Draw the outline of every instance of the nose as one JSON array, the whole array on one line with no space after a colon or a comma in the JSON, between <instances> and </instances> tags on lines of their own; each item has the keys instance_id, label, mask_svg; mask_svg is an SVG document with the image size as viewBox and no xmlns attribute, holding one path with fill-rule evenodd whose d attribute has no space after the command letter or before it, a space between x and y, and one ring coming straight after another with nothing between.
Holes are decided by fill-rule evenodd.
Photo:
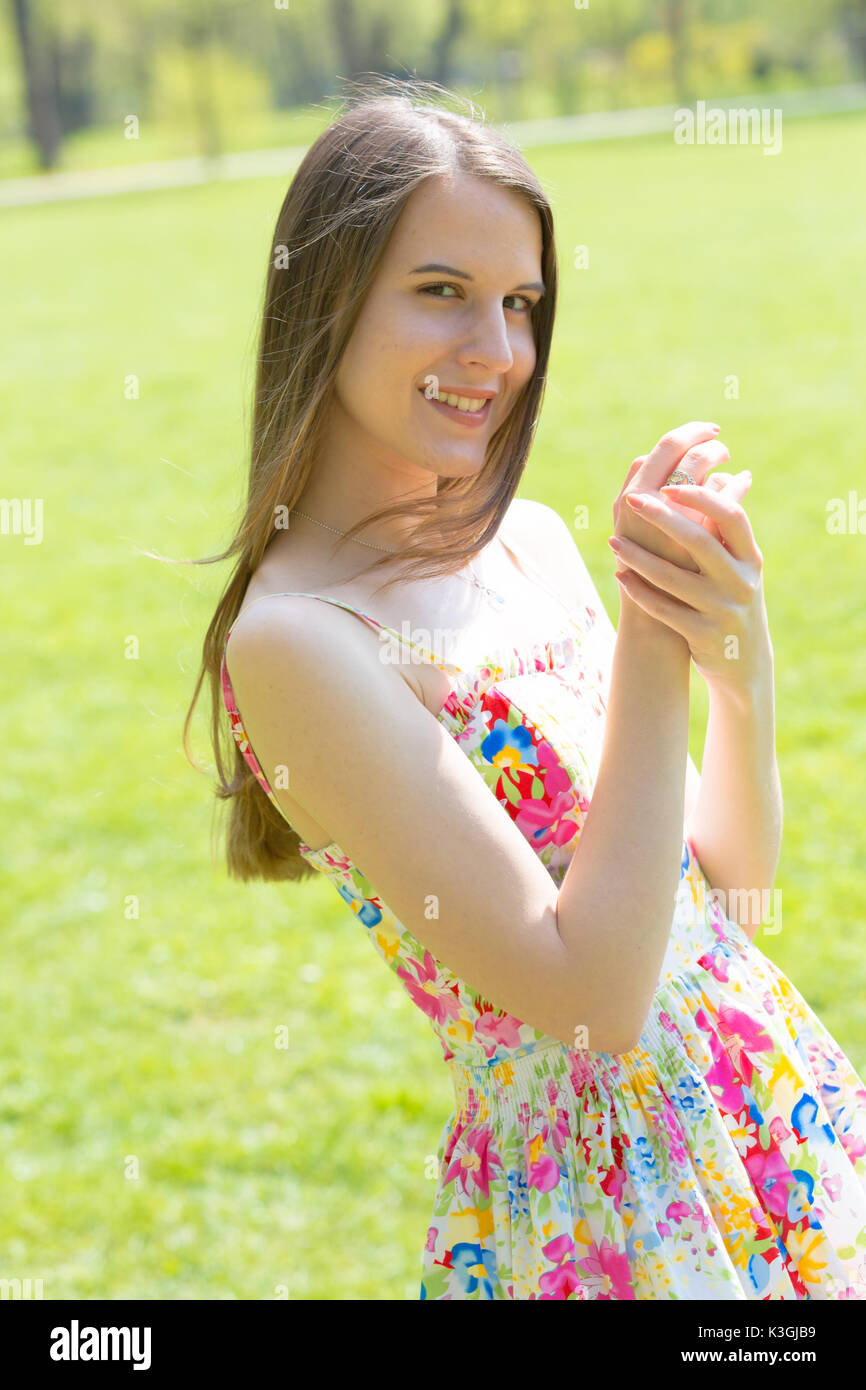
<instances>
[{"instance_id":1,"label":"nose","mask_svg":"<svg viewBox=\"0 0 866 1390\"><path fill-rule=\"evenodd\" d=\"M478 363L488 369L505 373L515 364L509 336L509 328L500 305L486 313L481 309L473 319L472 329L458 349L457 358L461 365Z\"/></svg>"}]
</instances>

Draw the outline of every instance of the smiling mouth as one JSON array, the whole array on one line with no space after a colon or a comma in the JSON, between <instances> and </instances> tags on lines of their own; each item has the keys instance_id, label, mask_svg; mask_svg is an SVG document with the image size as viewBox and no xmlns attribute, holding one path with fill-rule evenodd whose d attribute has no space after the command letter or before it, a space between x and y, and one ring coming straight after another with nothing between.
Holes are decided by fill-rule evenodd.
<instances>
[{"instance_id":1,"label":"smiling mouth","mask_svg":"<svg viewBox=\"0 0 866 1390\"><path fill-rule=\"evenodd\" d=\"M459 395L455 393L438 393L433 396L428 396L425 388L419 388L420 393L442 414L466 424L474 425L483 423L489 418L493 398L485 398Z\"/></svg>"},{"instance_id":2,"label":"smiling mouth","mask_svg":"<svg viewBox=\"0 0 866 1390\"><path fill-rule=\"evenodd\" d=\"M441 403L448 404L467 413L474 413L483 408L489 398L483 397L477 397L470 394L437 392L432 396L426 398L437 400Z\"/></svg>"}]
</instances>

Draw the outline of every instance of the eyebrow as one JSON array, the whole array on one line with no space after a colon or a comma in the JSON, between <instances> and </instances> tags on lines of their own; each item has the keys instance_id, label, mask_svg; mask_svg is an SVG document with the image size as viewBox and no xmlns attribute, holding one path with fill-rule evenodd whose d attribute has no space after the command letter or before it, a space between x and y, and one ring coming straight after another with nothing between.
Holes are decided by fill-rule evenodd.
<instances>
[{"instance_id":1,"label":"eyebrow","mask_svg":"<svg viewBox=\"0 0 866 1390\"><path fill-rule=\"evenodd\" d=\"M409 274L416 274L434 272L451 274L460 278L471 281L475 278L469 273L447 265L436 263L428 263L409 272ZM546 293L546 289L542 281L520 284L514 288L518 290L535 290L542 294Z\"/></svg>"}]
</instances>

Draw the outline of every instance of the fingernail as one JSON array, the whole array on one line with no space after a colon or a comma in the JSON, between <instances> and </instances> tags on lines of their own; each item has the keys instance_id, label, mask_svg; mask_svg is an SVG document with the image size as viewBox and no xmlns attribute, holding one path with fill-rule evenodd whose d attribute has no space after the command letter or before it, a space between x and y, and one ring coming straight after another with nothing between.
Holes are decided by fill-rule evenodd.
<instances>
[{"instance_id":1,"label":"fingernail","mask_svg":"<svg viewBox=\"0 0 866 1390\"><path fill-rule=\"evenodd\" d=\"M710 429L716 432L720 432L720 425L711 423L709 426Z\"/></svg>"},{"instance_id":2,"label":"fingernail","mask_svg":"<svg viewBox=\"0 0 866 1390\"><path fill-rule=\"evenodd\" d=\"M616 538L609 538L608 541L609 546L616 552L619 552L622 548L620 541Z\"/></svg>"}]
</instances>

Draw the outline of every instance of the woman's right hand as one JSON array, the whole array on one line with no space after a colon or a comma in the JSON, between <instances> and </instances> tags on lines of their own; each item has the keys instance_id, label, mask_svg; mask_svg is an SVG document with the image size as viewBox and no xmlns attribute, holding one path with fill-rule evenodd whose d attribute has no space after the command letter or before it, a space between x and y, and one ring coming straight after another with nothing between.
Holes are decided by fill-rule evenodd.
<instances>
[{"instance_id":1,"label":"woman's right hand","mask_svg":"<svg viewBox=\"0 0 866 1390\"><path fill-rule=\"evenodd\" d=\"M676 502L659 491L675 468L683 468L699 486L704 484L711 469L730 459L727 447L717 438L717 429L707 422L689 422L665 434L649 454L640 456L634 460L622 488L613 505L614 536L623 536L684 569L699 572L693 557L681 546L669 538L657 527L639 516L623 499L630 492L657 493L669 508L680 511L689 519L705 523L705 515ZM618 567L616 572L627 572L627 567ZM720 479L730 479L730 475L717 475Z\"/></svg>"}]
</instances>

